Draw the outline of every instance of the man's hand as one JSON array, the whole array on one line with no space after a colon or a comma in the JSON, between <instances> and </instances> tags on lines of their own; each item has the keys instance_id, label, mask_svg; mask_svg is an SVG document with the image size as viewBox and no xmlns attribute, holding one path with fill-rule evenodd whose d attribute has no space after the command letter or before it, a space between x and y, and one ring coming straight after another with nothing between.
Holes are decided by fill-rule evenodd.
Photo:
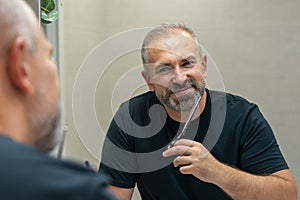
<instances>
[{"instance_id":1,"label":"man's hand","mask_svg":"<svg viewBox=\"0 0 300 200\"><path fill-rule=\"evenodd\" d=\"M200 143L191 140L185 139L181 139L176 142L173 147L170 148L163 152L163 156L166 157L177 155L179 156L174 159L173 164L175 167L179 167L180 172L183 174L191 174L203 181L207 182L211 182L214 175L214 171L218 169L221 163L215 159L205 147Z\"/></svg>"}]
</instances>

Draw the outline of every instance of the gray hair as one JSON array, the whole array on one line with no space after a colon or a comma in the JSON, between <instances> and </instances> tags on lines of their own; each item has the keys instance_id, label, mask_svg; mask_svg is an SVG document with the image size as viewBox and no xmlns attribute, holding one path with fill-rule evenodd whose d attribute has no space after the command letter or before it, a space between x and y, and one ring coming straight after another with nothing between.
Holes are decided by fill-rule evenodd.
<instances>
[{"instance_id":1,"label":"gray hair","mask_svg":"<svg viewBox=\"0 0 300 200\"><path fill-rule=\"evenodd\" d=\"M183 24L162 24L152 29L145 37L142 46L141 50L141 54L142 60L144 65L148 63L149 62L148 53L148 47L149 45L153 40L165 37L173 31L184 31L190 34L192 37L195 43L198 48L200 55L201 60L202 58L202 52L203 54L202 48L196 35L190 28Z\"/></svg>"},{"instance_id":2,"label":"gray hair","mask_svg":"<svg viewBox=\"0 0 300 200\"><path fill-rule=\"evenodd\" d=\"M33 14L33 12L29 6L22 0L0 0L0 28L1 26L0 33L0 57L10 47L14 40L18 37L22 37L25 41L30 53L34 53L36 50L36 45L38 33L35 29L34 24L30 18L28 13Z\"/></svg>"}]
</instances>

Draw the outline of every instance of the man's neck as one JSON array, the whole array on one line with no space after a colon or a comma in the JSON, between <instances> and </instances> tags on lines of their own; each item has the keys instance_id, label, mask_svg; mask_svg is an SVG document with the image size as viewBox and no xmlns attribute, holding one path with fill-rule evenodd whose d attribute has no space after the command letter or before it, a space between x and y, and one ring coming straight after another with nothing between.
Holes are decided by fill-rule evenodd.
<instances>
[{"instance_id":1,"label":"man's neck","mask_svg":"<svg viewBox=\"0 0 300 200\"><path fill-rule=\"evenodd\" d=\"M0 109L0 130L1 134L14 140L18 142L24 143L28 143L29 145L31 139L28 136L30 135L28 134L29 126L28 115L25 113L27 112L22 104L17 103L19 102L8 101L5 99L1 98L0 101L1 108Z\"/></svg>"}]
</instances>

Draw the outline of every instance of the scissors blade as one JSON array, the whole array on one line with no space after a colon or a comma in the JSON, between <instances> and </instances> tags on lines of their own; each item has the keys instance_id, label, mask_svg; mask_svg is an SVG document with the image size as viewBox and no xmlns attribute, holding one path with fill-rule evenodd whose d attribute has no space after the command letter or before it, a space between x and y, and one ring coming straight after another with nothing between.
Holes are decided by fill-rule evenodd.
<instances>
[{"instance_id":1,"label":"scissors blade","mask_svg":"<svg viewBox=\"0 0 300 200\"><path fill-rule=\"evenodd\" d=\"M202 97L200 93L199 92L198 97L195 102L190 112L186 122L185 123L183 128L181 132L171 141L169 146L167 147L169 148L173 147L176 142L184 136L186 131L187 131L187 129L198 106L200 101L201 101Z\"/></svg>"}]
</instances>

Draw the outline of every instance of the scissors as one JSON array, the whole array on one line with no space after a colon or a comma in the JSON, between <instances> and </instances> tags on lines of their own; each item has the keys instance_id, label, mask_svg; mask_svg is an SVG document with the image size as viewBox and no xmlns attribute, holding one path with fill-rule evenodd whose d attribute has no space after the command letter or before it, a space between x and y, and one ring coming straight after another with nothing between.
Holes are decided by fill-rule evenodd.
<instances>
[{"instance_id":1,"label":"scissors","mask_svg":"<svg viewBox=\"0 0 300 200\"><path fill-rule=\"evenodd\" d=\"M173 147L176 142L184 136L187 129L197 108L200 101L201 101L202 97L200 93L198 91L198 96L191 110L182 130L178 136L176 137L171 141L169 146L167 147L169 148Z\"/></svg>"}]
</instances>

